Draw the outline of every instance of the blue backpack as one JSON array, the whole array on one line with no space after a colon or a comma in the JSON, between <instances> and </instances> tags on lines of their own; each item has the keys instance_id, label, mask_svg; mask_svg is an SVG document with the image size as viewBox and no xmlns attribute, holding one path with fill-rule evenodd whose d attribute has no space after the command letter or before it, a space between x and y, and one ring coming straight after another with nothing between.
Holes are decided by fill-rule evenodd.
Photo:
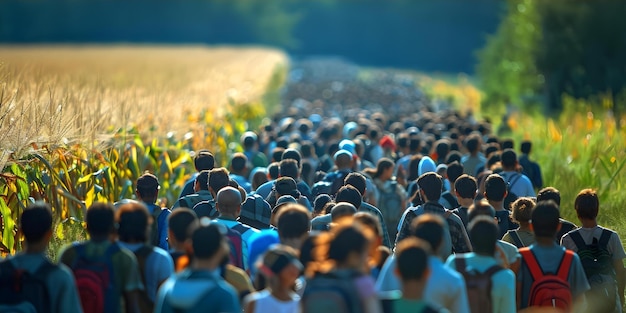
<instances>
[{"instance_id":1,"label":"blue backpack","mask_svg":"<svg viewBox=\"0 0 626 313\"><path fill-rule=\"evenodd\" d=\"M50 312L51 304L51 300L50 293L46 285L45 280L50 273L58 267L47 260L37 269L34 275L22 269L19 269L14 266L11 260L8 259L0 262L0 306L4 305L11 308L10 312L34 312L41 313Z\"/></svg>"}]
</instances>

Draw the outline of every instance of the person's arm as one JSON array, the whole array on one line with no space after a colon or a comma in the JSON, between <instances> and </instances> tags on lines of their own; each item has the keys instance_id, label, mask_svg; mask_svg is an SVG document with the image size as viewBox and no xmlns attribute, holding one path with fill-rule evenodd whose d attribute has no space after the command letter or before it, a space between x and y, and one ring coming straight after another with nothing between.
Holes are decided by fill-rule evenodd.
<instances>
[{"instance_id":1,"label":"person's arm","mask_svg":"<svg viewBox=\"0 0 626 313\"><path fill-rule=\"evenodd\" d=\"M500 296L498 300L498 309L493 311L496 313L507 313L516 311L516 301L515 274L510 271L502 271L503 281L507 283L498 286L496 292L498 292Z\"/></svg>"},{"instance_id":2,"label":"person's arm","mask_svg":"<svg viewBox=\"0 0 626 313\"><path fill-rule=\"evenodd\" d=\"M254 313L255 311L255 300L247 299L246 298L244 305L243 312L248 313Z\"/></svg>"},{"instance_id":3,"label":"person's arm","mask_svg":"<svg viewBox=\"0 0 626 313\"><path fill-rule=\"evenodd\" d=\"M617 284L618 290L618 294L620 302L623 307L624 301L624 290L626 281L626 277L625 276L626 272L624 268L623 261L622 259L615 259L617 260L613 260L613 265L616 275Z\"/></svg>"},{"instance_id":4,"label":"person's arm","mask_svg":"<svg viewBox=\"0 0 626 313\"><path fill-rule=\"evenodd\" d=\"M449 307L446 306L451 312L470 313L470 308L464 279L461 277L460 283L457 287L457 291L451 295L452 302ZM451 261L451 265L455 264Z\"/></svg>"},{"instance_id":5,"label":"person's arm","mask_svg":"<svg viewBox=\"0 0 626 313\"><path fill-rule=\"evenodd\" d=\"M58 277L55 272L55 278L53 278L54 288L58 290L57 312L73 312L82 313L82 308L73 275L70 270L61 264L60 269Z\"/></svg>"}]
</instances>

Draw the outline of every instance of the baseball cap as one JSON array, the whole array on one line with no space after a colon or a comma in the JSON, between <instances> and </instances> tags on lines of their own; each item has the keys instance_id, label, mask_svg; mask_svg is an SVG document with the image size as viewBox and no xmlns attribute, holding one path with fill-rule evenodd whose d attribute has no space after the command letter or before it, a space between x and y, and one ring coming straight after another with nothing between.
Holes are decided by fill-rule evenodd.
<instances>
[{"instance_id":1,"label":"baseball cap","mask_svg":"<svg viewBox=\"0 0 626 313\"><path fill-rule=\"evenodd\" d=\"M336 160L342 155L346 155L350 158L354 157L352 156L354 155L347 150L342 149L338 151L333 155L334 160Z\"/></svg>"}]
</instances>

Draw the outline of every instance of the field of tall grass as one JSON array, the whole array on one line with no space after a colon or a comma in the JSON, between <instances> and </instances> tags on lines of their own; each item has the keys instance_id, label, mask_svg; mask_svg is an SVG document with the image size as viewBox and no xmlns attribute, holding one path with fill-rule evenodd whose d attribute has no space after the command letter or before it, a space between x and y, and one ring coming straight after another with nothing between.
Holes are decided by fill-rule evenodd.
<instances>
[{"instance_id":1,"label":"field of tall grass","mask_svg":"<svg viewBox=\"0 0 626 313\"><path fill-rule=\"evenodd\" d=\"M0 244L0 253L10 253L21 249L21 237L17 228L19 213L33 200L45 200L53 205L55 220L55 238L49 252L53 258L59 245L71 240L84 238L83 217L88 206L95 201L115 201L132 196L134 181L146 170L156 174L161 182L160 198L171 204L180 192L179 188L194 170L190 160L195 150L207 148L215 153L218 163L222 165L229 151L239 149L233 144L247 127L257 127L268 113L265 108L277 107L278 89L282 84L286 71L287 60L285 55L275 50L255 48L246 49L189 47L185 48L143 47L0 47L0 205L2 240Z\"/></svg>"}]
</instances>

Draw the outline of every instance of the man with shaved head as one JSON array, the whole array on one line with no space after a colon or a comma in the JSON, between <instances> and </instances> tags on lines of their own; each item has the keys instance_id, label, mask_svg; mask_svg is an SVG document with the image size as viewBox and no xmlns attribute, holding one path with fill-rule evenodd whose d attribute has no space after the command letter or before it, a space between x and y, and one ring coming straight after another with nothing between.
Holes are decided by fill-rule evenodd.
<instances>
[{"instance_id":1,"label":"man with shaved head","mask_svg":"<svg viewBox=\"0 0 626 313\"><path fill-rule=\"evenodd\" d=\"M241 223L237 220L241 211L242 197L240 192L238 189L231 187L223 187L217 192L216 199L216 208L219 213L219 215L216 221L221 224L240 233L243 241L242 252L244 264L248 264L248 246L252 235L259 232L258 230L247 225Z\"/></svg>"}]
</instances>

